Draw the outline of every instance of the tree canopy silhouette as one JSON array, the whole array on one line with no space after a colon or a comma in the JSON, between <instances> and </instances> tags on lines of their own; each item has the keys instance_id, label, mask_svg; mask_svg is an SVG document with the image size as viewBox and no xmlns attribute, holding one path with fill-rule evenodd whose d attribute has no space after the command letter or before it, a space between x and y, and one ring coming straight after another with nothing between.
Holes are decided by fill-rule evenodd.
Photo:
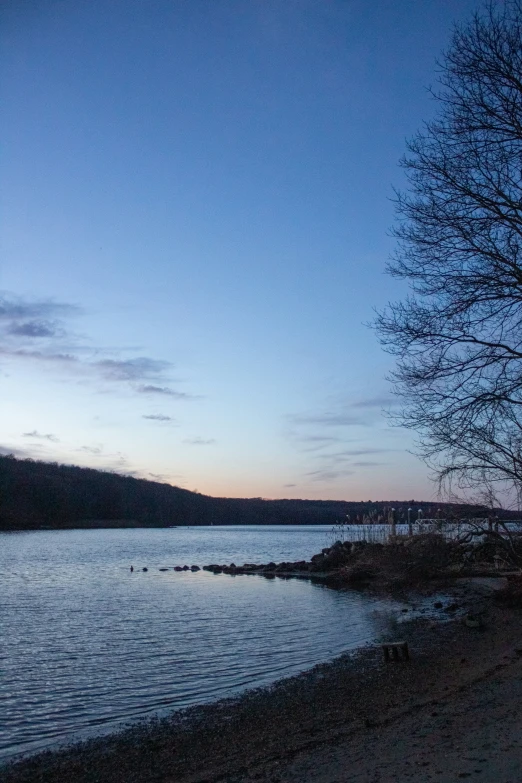
<instances>
[{"instance_id":1,"label":"tree canopy silhouette","mask_svg":"<svg viewBox=\"0 0 522 783\"><path fill-rule=\"evenodd\" d=\"M456 26L450 46L439 64L439 89L431 92L438 105L437 115L408 143L408 152L402 162L409 184L407 192L396 195L398 248L387 269L392 276L409 281L410 293L403 301L392 304L378 316L376 324L382 344L399 358L391 379L402 403L397 422L418 432L418 453L433 467L440 482L454 479L460 487L496 486L507 482L519 492L522 481L522 0L510 0L501 6L491 3L465 26Z\"/></svg>"}]
</instances>

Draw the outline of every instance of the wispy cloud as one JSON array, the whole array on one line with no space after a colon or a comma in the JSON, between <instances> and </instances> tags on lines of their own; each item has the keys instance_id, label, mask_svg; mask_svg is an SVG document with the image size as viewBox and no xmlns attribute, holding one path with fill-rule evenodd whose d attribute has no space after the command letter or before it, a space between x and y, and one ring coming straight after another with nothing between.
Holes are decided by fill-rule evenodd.
<instances>
[{"instance_id":1,"label":"wispy cloud","mask_svg":"<svg viewBox=\"0 0 522 783\"><path fill-rule=\"evenodd\" d=\"M80 447L77 451L86 453L92 456L98 456L102 454L103 450L103 446L91 446L85 445Z\"/></svg>"},{"instance_id":2,"label":"wispy cloud","mask_svg":"<svg viewBox=\"0 0 522 783\"><path fill-rule=\"evenodd\" d=\"M213 439L206 439L199 437L194 437L196 438L186 439L182 442L190 445L202 446L215 444L217 440Z\"/></svg>"},{"instance_id":3,"label":"wispy cloud","mask_svg":"<svg viewBox=\"0 0 522 783\"><path fill-rule=\"evenodd\" d=\"M317 455L316 459L329 459L327 460L336 459L350 459L355 456L362 456L367 455L380 454L391 451L391 449L378 447L374 447L370 448L342 449L344 450Z\"/></svg>"},{"instance_id":4,"label":"wispy cloud","mask_svg":"<svg viewBox=\"0 0 522 783\"><path fill-rule=\"evenodd\" d=\"M23 433L23 437L34 439L42 440L46 440L54 443L58 443L59 441L58 437L51 433L44 434L37 431L36 429L32 431Z\"/></svg>"},{"instance_id":5,"label":"wispy cloud","mask_svg":"<svg viewBox=\"0 0 522 783\"><path fill-rule=\"evenodd\" d=\"M325 482L334 481L340 478L353 475L354 471L350 470L343 470L326 469L320 470L311 471L306 474L312 482Z\"/></svg>"},{"instance_id":6,"label":"wispy cloud","mask_svg":"<svg viewBox=\"0 0 522 783\"><path fill-rule=\"evenodd\" d=\"M292 414L288 417L290 422L294 425L318 425L323 427L363 426L368 423L362 417L345 412L323 412L315 414Z\"/></svg>"},{"instance_id":7,"label":"wispy cloud","mask_svg":"<svg viewBox=\"0 0 522 783\"><path fill-rule=\"evenodd\" d=\"M165 386L162 387L150 384L138 386L136 389L137 392L143 394L156 395L160 395L169 397L180 400L183 399L189 400L190 399L196 399L196 396L177 391L169 387Z\"/></svg>"},{"instance_id":8,"label":"wispy cloud","mask_svg":"<svg viewBox=\"0 0 522 783\"><path fill-rule=\"evenodd\" d=\"M50 351L45 351L33 349L13 348L10 349L3 346L0 349L0 355L10 357L54 364L66 365L70 366L81 361L77 357L69 353L62 353Z\"/></svg>"},{"instance_id":9,"label":"wispy cloud","mask_svg":"<svg viewBox=\"0 0 522 783\"><path fill-rule=\"evenodd\" d=\"M78 306L55 301L51 299L30 302L3 291L0 295L0 322L7 323L9 328L13 326L31 322L39 323L43 320L47 322L51 319L58 319L67 318L73 316L78 315L83 311Z\"/></svg>"},{"instance_id":10,"label":"wispy cloud","mask_svg":"<svg viewBox=\"0 0 522 783\"><path fill-rule=\"evenodd\" d=\"M123 350L93 345L84 339L80 340L69 328L70 319L81 315L85 312L77 306L51 300L28 301L4 292L0 296L0 358L36 363L55 372L79 375L105 391L124 388L138 394L159 395L175 400L194 400L196 396L173 388L173 362L146 356L120 358Z\"/></svg>"},{"instance_id":11,"label":"wispy cloud","mask_svg":"<svg viewBox=\"0 0 522 783\"><path fill-rule=\"evenodd\" d=\"M290 488L295 487L298 485L294 483L288 483L283 485L284 488Z\"/></svg>"},{"instance_id":12,"label":"wispy cloud","mask_svg":"<svg viewBox=\"0 0 522 783\"><path fill-rule=\"evenodd\" d=\"M352 463L353 468L354 467L372 467L383 466L387 464L389 464L384 462L370 461L358 461Z\"/></svg>"},{"instance_id":13,"label":"wispy cloud","mask_svg":"<svg viewBox=\"0 0 522 783\"><path fill-rule=\"evenodd\" d=\"M32 338L61 337L65 335L65 331L56 322L39 320L32 320L20 322L13 321L7 325L7 333L15 336Z\"/></svg>"},{"instance_id":14,"label":"wispy cloud","mask_svg":"<svg viewBox=\"0 0 522 783\"><path fill-rule=\"evenodd\" d=\"M366 409L377 408L382 409L391 407L397 404L397 398L388 395L386 396L378 396L360 400L353 403L351 407L358 409Z\"/></svg>"},{"instance_id":15,"label":"wispy cloud","mask_svg":"<svg viewBox=\"0 0 522 783\"><path fill-rule=\"evenodd\" d=\"M103 377L107 380L112 381L139 381L149 379L159 379L171 366L170 362L144 357L136 357L138 358L125 360L105 359L93 362L92 366L98 369Z\"/></svg>"},{"instance_id":16,"label":"wispy cloud","mask_svg":"<svg viewBox=\"0 0 522 783\"><path fill-rule=\"evenodd\" d=\"M143 415L142 418L149 420L163 422L173 421L172 417L162 414L151 414L147 415Z\"/></svg>"}]
</instances>

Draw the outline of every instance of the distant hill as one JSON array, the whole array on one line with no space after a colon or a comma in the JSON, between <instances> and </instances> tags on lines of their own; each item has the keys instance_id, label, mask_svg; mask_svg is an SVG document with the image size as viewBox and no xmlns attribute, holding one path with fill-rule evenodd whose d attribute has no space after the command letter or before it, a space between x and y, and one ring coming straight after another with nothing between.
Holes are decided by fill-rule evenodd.
<instances>
[{"instance_id":1,"label":"distant hill","mask_svg":"<svg viewBox=\"0 0 522 783\"><path fill-rule=\"evenodd\" d=\"M420 506L426 518L442 513L446 517L466 517L484 515L480 507L413 501L350 502L321 500L282 500L215 498L166 484L87 468L0 456L0 529L11 529L125 527L162 527L176 525L321 524L334 525L350 516L351 522L361 522L369 516L378 521L391 507L396 508L398 519L406 519L407 510L411 505L415 517Z\"/></svg>"}]
</instances>

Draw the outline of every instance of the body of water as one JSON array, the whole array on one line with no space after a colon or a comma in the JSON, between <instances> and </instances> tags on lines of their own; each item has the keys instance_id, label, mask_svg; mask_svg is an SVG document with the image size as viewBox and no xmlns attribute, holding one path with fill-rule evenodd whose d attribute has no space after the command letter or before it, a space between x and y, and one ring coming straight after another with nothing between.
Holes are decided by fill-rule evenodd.
<instances>
[{"instance_id":1,"label":"body of water","mask_svg":"<svg viewBox=\"0 0 522 783\"><path fill-rule=\"evenodd\" d=\"M307 559L332 542L329 528L318 526L263 526L255 527L196 527L192 528L48 531L0 533L0 758L39 749L97 731L114 730L129 721L231 695L298 672L380 637L398 607L394 603L351 592L340 592L297 579L288 580L158 570L179 565L257 562Z\"/></svg>"}]
</instances>

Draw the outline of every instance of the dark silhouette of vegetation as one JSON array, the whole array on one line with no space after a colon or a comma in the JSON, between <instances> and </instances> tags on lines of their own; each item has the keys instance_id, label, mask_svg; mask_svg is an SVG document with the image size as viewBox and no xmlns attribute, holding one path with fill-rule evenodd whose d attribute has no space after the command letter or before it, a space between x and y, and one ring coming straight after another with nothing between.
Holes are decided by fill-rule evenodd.
<instances>
[{"instance_id":1,"label":"dark silhouette of vegetation","mask_svg":"<svg viewBox=\"0 0 522 783\"><path fill-rule=\"evenodd\" d=\"M166 484L75 466L16 459L12 456L0 456L0 529L78 528L113 527L160 527L176 525L289 524L334 524L348 519L354 523L387 521L391 506L395 508L397 521L406 521L408 507L412 505L416 516L418 503L384 502L352 502L315 500L214 498ZM456 518L484 515L484 510L478 507L449 504L421 503L425 517L443 516Z\"/></svg>"},{"instance_id":2,"label":"dark silhouette of vegetation","mask_svg":"<svg viewBox=\"0 0 522 783\"><path fill-rule=\"evenodd\" d=\"M432 93L440 111L408 145L409 153L402 162L411 188L397 198L399 248L388 269L394 277L408 281L412 294L404 301L391 305L376 322L384 346L399 357L393 380L404 407L397 417L400 424L419 432L419 454L433 467L442 487L453 484L463 489L506 488L506 483L519 494L522 480L522 0L508 0L504 3L491 3L465 26L456 28L453 39L440 64L440 91Z\"/></svg>"}]
</instances>

